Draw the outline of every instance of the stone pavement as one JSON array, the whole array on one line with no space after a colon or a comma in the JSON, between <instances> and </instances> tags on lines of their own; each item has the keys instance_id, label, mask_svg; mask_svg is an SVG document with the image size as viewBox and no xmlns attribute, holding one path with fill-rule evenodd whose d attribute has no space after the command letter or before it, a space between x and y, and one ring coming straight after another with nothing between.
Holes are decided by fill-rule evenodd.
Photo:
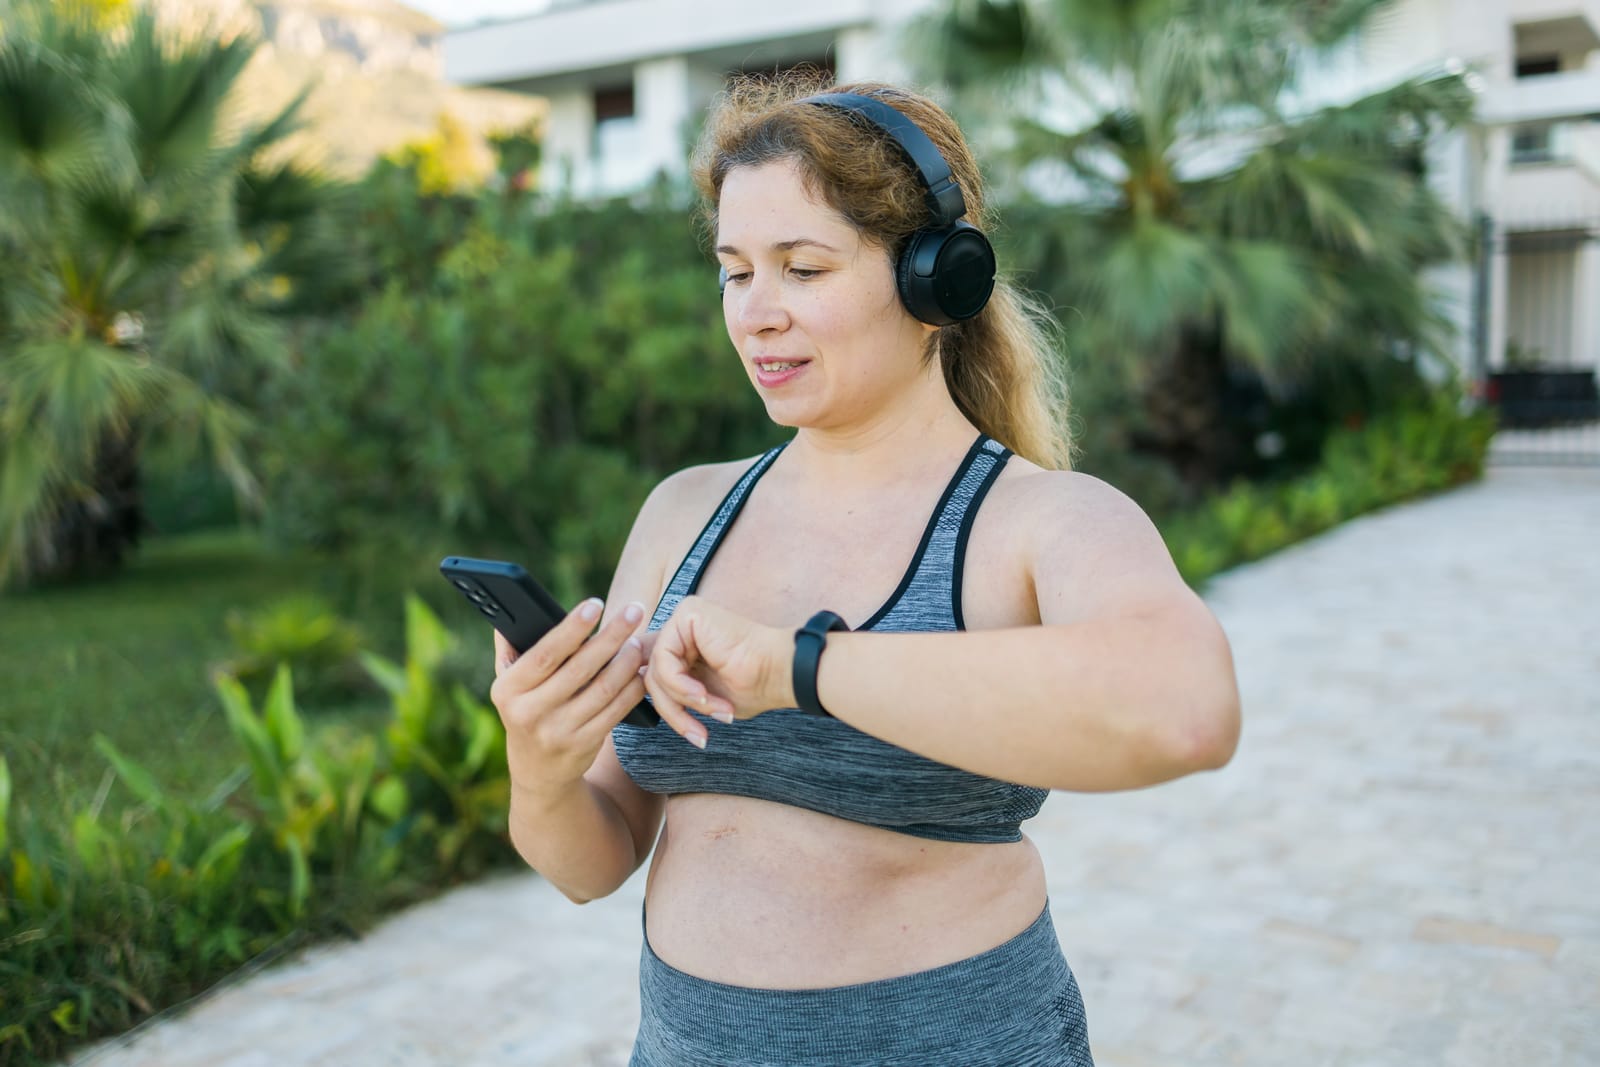
<instances>
[{"instance_id":1,"label":"stone pavement","mask_svg":"<svg viewBox=\"0 0 1600 1067\"><path fill-rule=\"evenodd\" d=\"M1216 580L1206 598L1230 635L1243 691L1245 733L1235 760L1224 770L1129 794L1053 796L1026 829L1045 857L1055 924L1081 985L1100 1067L1248 1065L1252 1067L1579 1067L1600 1061L1600 469L1492 469L1484 483L1374 515ZM223 991L182 1016L72 1061L102 1067L624 1065L636 1022L642 871L613 897L577 908L533 875L510 876L459 890L389 921L360 943L318 948Z\"/></svg>"}]
</instances>

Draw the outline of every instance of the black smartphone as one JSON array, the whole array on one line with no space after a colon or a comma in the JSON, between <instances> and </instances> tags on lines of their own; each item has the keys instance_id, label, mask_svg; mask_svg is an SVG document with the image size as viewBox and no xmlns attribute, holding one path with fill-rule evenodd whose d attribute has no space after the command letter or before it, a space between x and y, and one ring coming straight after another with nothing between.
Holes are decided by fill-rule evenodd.
<instances>
[{"instance_id":1,"label":"black smartphone","mask_svg":"<svg viewBox=\"0 0 1600 1067\"><path fill-rule=\"evenodd\" d=\"M520 655L565 617L567 611L517 563L452 556L442 560L439 568L442 575L473 603ZM639 726L655 726L661 719L647 698L634 707L622 721Z\"/></svg>"}]
</instances>

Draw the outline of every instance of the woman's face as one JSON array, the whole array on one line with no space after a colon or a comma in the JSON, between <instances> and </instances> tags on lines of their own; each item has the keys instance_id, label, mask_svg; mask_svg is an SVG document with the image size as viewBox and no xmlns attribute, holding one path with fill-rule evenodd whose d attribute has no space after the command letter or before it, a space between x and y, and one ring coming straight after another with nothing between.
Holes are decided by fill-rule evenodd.
<instances>
[{"instance_id":1,"label":"woman's face","mask_svg":"<svg viewBox=\"0 0 1600 1067\"><path fill-rule=\"evenodd\" d=\"M780 425L841 429L869 420L894 398L910 394L909 386L922 372L921 351L932 328L917 321L899 304L888 251L862 240L854 227L833 208L808 196L792 160L731 170L724 179L718 213L717 256L728 276L722 304L728 333L771 418Z\"/></svg>"}]
</instances>

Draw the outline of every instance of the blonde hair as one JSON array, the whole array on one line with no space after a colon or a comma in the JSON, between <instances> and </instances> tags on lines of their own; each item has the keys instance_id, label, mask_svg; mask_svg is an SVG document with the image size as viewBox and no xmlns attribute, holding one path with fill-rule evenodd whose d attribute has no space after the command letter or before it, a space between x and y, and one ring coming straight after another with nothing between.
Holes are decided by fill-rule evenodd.
<instances>
[{"instance_id":1,"label":"blonde hair","mask_svg":"<svg viewBox=\"0 0 1600 1067\"><path fill-rule=\"evenodd\" d=\"M704 200L707 232L714 234L722 184L730 170L782 160L796 161L808 192L836 210L869 241L896 254L929 217L921 180L891 138L835 109L798 104L800 98L822 92L854 93L875 98L905 114L925 132L947 161L964 194L968 221L987 231L993 220L985 216L982 177L955 121L931 99L907 90L871 81L831 86L819 72L800 70L773 77L740 77L715 100L693 155L692 176ZM1065 373L1054 344L1053 322L1034 300L1000 276L988 305L974 318L938 329L924 357L939 356L946 385L962 413L978 428L1028 460L1048 469L1071 469L1074 456Z\"/></svg>"}]
</instances>

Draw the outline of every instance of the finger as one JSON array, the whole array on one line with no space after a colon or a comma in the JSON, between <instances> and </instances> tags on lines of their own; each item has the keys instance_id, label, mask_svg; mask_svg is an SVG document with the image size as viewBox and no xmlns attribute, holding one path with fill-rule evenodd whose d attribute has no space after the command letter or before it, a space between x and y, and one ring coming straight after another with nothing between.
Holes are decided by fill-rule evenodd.
<instances>
[{"instance_id":1,"label":"finger","mask_svg":"<svg viewBox=\"0 0 1600 1067\"><path fill-rule=\"evenodd\" d=\"M517 657L508 640L497 630L490 629L493 635L495 672L497 678L512 665Z\"/></svg>"},{"instance_id":2,"label":"finger","mask_svg":"<svg viewBox=\"0 0 1600 1067\"><path fill-rule=\"evenodd\" d=\"M643 682L636 672L641 660L641 644L637 638L630 635L610 662L606 663L571 702L571 729L580 730L592 719L602 714L623 688L636 682L643 694ZM598 636L589 643L598 641Z\"/></svg>"},{"instance_id":3,"label":"finger","mask_svg":"<svg viewBox=\"0 0 1600 1067\"><path fill-rule=\"evenodd\" d=\"M529 689L545 684L583 644L599 618L604 605L600 598L591 598L580 603L542 637L518 657L508 673L518 689Z\"/></svg>"},{"instance_id":4,"label":"finger","mask_svg":"<svg viewBox=\"0 0 1600 1067\"><path fill-rule=\"evenodd\" d=\"M556 690L577 694L593 683L597 675L615 660L643 616L643 605L633 602L610 619L604 627L585 642L551 678L550 683Z\"/></svg>"},{"instance_id":5,"label":"finger","mask_svg":"<svg viewBox=\"0 0 1600 1067\"><path fill-rule=\"evenodd\" d=\"M691 671L700 658L694 646L692 617L683 617L679 623L661 631L650 660L651 674L679 704L705 710L708 704L708 689Z\"/></svg>"},{"instance_id":6,"label":"finger","mask_svg":"<svg viewBox=\"0 0 1600 1067\"><path fill-rule=\"evenodd\" d=\"M627 717L629 712L643 700L647 692L644 679L635 673L629 648L625 647L617 661L598 678L590 690L597 694L604 693L606 703L597 706L588 720L579 729L579 735L587 745L603 740L599 735L608 733Z\"/></svg>"},{"instance_id":7,"label":"finger","mask_svg":"<svg viewBox=\"0 0 1600 1067\"><path fill-rule=\"evenodd\" d=\"M654 708L663 721L692 744L701 749L706 747L707 735L705 727L691 716L687 710L662 687L653 668L644 676L645 687L651 696Z\"/></svg>"}]
</instances>

